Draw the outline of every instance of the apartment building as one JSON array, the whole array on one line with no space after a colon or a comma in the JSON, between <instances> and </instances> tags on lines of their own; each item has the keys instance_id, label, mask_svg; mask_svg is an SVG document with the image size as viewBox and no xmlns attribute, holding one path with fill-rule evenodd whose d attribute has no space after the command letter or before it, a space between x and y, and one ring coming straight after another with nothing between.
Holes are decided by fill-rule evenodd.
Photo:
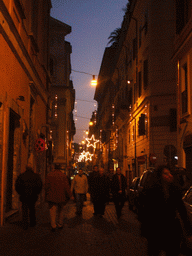
<instances>
[{"instance_id":1,"label":"apartment building","mask_svg":"<svg viewBox=\"0 0 192 256\"><path fill-rule=\"evenodd\" d=\"M49 102L48 98L49 78L48 66L49 60L49 24L51 4L50 0L29 1L21 0L0 0L0 47L1 65L0 74L1 78L0 93L0 186L1 190L0 194L1 206L0 212L1 226L8 216L19 209L19 201L18 196L14 188L15 181L18 175L24 171L26 164L30 163L33 167L35 171L41 174L42 178L45 176L46 168L46 155L45 148L41 147L39 153L35 146L36 139L42 139L48 137L47 120L48 106Z\"/></svg>"},{"instance_id":2,"label":"apartment building","mask_svg":"<svg viewBox=\"0 0 192 256\"><path fill-rule=\"evenodd\" d=\"M50 142L52 146L51 162L60 163L63 169L67 170L66 167L69 167L72 163L72 157L74 153L72 146L73 137L75 134L75 126L73 118L73 113L75 98L75 92L72 81L70 80L71 68L71 64L70 57L72 52L72 48L70 43L65 40L66 36L71 33L71 26L64 23L51 17L50 26L50 66L51 82L50 91L51 113L49 120L50 124L51 138Z\"/></svg>"},{"instance_id":3,"label":"apartment building","mask_svg":"<svg viewBox=\"0 0 192 256\"><path fill-rule=\"evenodd\" d=\"M101 65L100 73L98 81L100 81L95 93L95 98L98 102L98 109L97 132L102 139L101 143L103 164L107 170L110 164L116 167L120 166L128 178L141 175L144 169L155 166L163 163L171 165L175 164L175 156L177 156L176 94L176 73L174 65L171 60L174 50L175 16L175 5L173 0L164 1L142 0L133 0L127 5L127 9L122 23L120 39L115 49L111 74L101 75L103 70L107 68L105 65Z\"/></svg>"},{"instance_id":4,"label":"apartment building","mask_svg":"<svg viewBox=\"0 0 192 256\"><path fill-rule=\"evenodd\" d=\"M173 61L177 75L177 81L176 85L177 93L177 126L178 124L177 136L178 166L184 167L187 171L191 172L192 166L192 107L191 103L192 91L192 0L186 0L182 1L175 1L176 13L176 23L175 21L176 29L174 45L176 47L174 48Z\"/></svg>"}]
</instances>

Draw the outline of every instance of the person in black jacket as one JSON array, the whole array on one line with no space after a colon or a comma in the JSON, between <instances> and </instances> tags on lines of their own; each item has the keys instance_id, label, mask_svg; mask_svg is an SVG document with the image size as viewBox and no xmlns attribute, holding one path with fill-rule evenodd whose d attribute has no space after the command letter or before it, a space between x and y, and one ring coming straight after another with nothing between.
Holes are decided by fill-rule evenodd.
<instances>
[{"instance_id":1,"label":"person in black jacket","mask_svg":"<svg viewBox=\"0 0 192 256\"><path fill-rule=\"evenodd\" d=\"M92 200L94 208L94 215L101 217L104 215L106 203L109 201L109 189L110 183L109 179L104 173L104 169L100 167L98 175L95 176L92 181Z\"/></svg>"},{"instance_id":2,"label":"person in black jacket","mask_svg":"<svg viewBox=\"0 0 192 256\"><path fill-rule=\"evenodd\" d=\"M119 166L117 169L116 167L116 174L113 175L112 180L111 188L113 196L113 200L115 205L116 210L117 218L120 218L121 216L122 209L125 203L126 199L126 191L125 191L127 187L127 182L125 177L122 173L121 175L121 170Z\"/></svg>"},{"instance_id":3,"label":"person in black jacket","mask_svg":"<svg viewBox=\"0 0 192 256\"><path fill-rule=\"evenodd\" d=\"M140 201L142 202L142 206L139 212L139 220L141 223L141 235L147 238L148 242L148 252L149 256L158 256L162 251L166 252L166 256L175 256L180 255L180 246L182 239L183 233L179 218L181 218L186 231L189 237L192 235L192 229L183 200L182 199L182 195L180 190L175 182L174 178L167 166L162 165L157 168L154 172L150 179L143 189L142 193L140 195Z\"/></svg>"},{"instance_id":4,"label":"person in black jacket","mask_svg":"<svg viewBox=\"0 0 192 256\"><path fill-rule=\"evenodd\" d=\"M94 180L97 175L98 177L99 171L98 165L94 165L93 167L93 171L89 173L88 179L88 183L89 187L88 191L90 194L90 198L93 203L92 196L94 193L94 187L95 189L94 184Z\"/></svg>"},{"instance_id":5,"label":"person in black jacket","mask_svg":"<svg viewBox=\"0 0 192 256\"><path fill-rule=\"evenodd\" d=\"M27 229L29 225L28 221L28 217L29 215L30 222L30 226L35 226L36 224L36 217L35 204L42 189L42 181L40 177L37 173L34 173L33 168L28 165L26 168L25 172L21 174L17 177L15 185L15 189L20 196L20 200L22 203L22 211L23 229Z\"/></svg>"}]
</instances>

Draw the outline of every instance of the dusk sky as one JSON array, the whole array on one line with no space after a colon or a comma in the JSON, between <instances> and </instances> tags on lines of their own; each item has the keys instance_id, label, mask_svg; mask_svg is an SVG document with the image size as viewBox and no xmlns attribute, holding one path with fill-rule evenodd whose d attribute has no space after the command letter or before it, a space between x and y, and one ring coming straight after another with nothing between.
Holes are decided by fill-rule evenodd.
<instances>
[{"instance_id":1,"label":"dusk sky","mask_svg":"<svg viewBox=\"0 0 192 256\"><path fill-rule=\"evenodd\" d=\"M74 70L92 74L98 76L104 51L108 45L110 33L114 31L115 29L120 27L123 20L124 12L122 9L126 7L128 0L51 0L52 2L51 16L71 26L72 30L71 34L67 35L65 39L71 43L72 47L71 63L73 71ZM74 137L74 142L78 143L82 141L86 130L88 130L90 119L93 111L97 109L94 99L95 88L90 85L91 75L89 75L78 73L72 71L71 76L76 94L76 101L75 108L77 112L74 112L74 119L77 118L75 122L76 130L76 134Z\"/></svg>"}]
</instances>

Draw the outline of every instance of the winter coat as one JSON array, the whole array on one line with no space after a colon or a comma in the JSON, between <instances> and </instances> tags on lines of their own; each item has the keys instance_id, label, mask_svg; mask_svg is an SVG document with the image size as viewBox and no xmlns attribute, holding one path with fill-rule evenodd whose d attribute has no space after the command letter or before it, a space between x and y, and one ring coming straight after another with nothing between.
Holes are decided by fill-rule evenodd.
<instances>
[{"instance_id":1,"label":"winter coat","mask_svg":"<svg viewBox=\"0 0 192 256\"><path fill-rule=\"evenodd\" d=\"M45 195L46 201L50 202L59 203L63 203L67 201L67 199L71 197L72 196L71 191L68 180L66 175L59 170L54 170L47 175L45 182Z\"/></svg>"},{"instance_id":2,"label":"winter coat","mask_svg":"<svg viewBox=\"0 0 192 256\"><path fill-rule=\"evenodd\" d=\"M75 193L84 194L86 194L88 191L88 185L87 176L85 175L84 174L80 176L78 173L73 180L72 183L71 190L72 192L74 188Z\"/></svg>"},{"instance_id":3,"label":"winter coat","mask_svg":"<svg viewBox=\"0 0 192 256\"><path fill-rule=\"evenodd\" d=\"M90 172L90 173L88 177L89 191L89 192L91 195L95 192L93 190L94 188L94 178L98 176L99 175L99 171L94 171Z\"/></svg>"},{"instance_id":4,"label":"winter coat","mask_svg":"<svg viewBox=\"0 0 192 256\"><path fill-rule=\"evenodd\" d=\"M42 189L42 181L39 174L35 173L31 170L26 170L26 171L18 176L15 183L15 189L20 196L20 201L23 202L36 202L40 193Z\"/></svg>"},{"instance_id":5,"label":"winter coat","mask_svg":"<svg viewBox=\"0 0 192 256\"><path fill-rule=\"evenodd\" d=\"M106 202L109 201L109 196L110 182L109 178L105 175L102 175L102 176L98 174L99 175L96 175L92 181L92 194L91 194L93 202L94 201L102 201Z\"/></svg>"},{"instance_id":6,"label":"winter coat","mask_svg":"<svg viewBox=\"0 0 192 256\"><path fill-rule=\"evenodd\" d=\"M112 178L111 187L111 191L113 195L113 199L117 198L118 197L118 193L120 189L120 186L118 174L114 174ZM126 193L125 191L127 187L127 182L125 176L122 174L120 174L121 182L121 189L122 193L121 193L124 198L126 197Z\"/></svg>"},{"instance_id":7,"label":"winter coat","mask_svg":"<svg viewBox=\"0 0 192 256\"><path fill-rule=\"evenodd\" d=\"M142 203L142 207L139 213L139 219L141 223L141 232L143 236L150 240L155 240L159 243L162 248L169 245L171 239L176 243L181 243L182 233L181 226L177 216L178 212L184 222L184 225L189 235L192 235L192 229L188 218L186 209L184 204L182 200L182 196L179 189L173 184L168 187L169 193L168 195L163 188L162 184L156 184L150 187L146 188L145 187L140 196L140 200Z\"/></svg>"}]
</instances>

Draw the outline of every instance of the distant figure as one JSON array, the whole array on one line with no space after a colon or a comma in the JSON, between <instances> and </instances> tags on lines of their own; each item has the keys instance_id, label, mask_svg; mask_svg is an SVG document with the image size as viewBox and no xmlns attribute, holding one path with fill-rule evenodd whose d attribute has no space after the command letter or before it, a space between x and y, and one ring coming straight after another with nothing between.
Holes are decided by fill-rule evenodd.
<instances>
[{"instance_id":1,"label":"distant figure","mask_svg":"<svg viewBox=\"0 0 192 256\"><path fill-rule=\"evenodd\" d=\"M51 231L54 232L57 226L59 230L60 229L64 228L63 227L64 207L67 202L67 197L73 199L67 176L61 171L60 166L59 164L55 164L55 166L54 170L47 175L45 182L45 192L46 200L48 203L49 208L50 212L51 227Z\"/></svg>"},{"instance_id":2,"label":"distant figure","mask_svg":"<svg viewBox=\"0 0 192 256\"><path fill-rule=\"evenodd\" d=\"M126 199L126 193L125 191L127 187L127 182L125 177L122 173L121 175L121 170L119 166L117 169L116 167L116 173L112 178L111 189L113 197L113 199L115 206L117 217L118 218L122 217L121 216L122 209L125 203Z\"/></svg>"},{"instance_id":3,"label":"distant figure","mask_svg":"<svg viewBox=\"0 0 192 256\"><path fill-rule=\"evenodd\" d=\"M15 189L20 196L20 200L22 203L22 216L23 226L24 230L28 229L28 226L34 227L36 224L36 212L35 205L39 195L42 189L42 181L39 174L35 173L34 172L31 166L27 165L26 168L25 172L21 174L17 177L15 185Z\"/></svg>"},{"instance_id":4,"label":"distant figure","mask_svg":"<svg viewBox=\"0 0 192 256\"><path fill-rule=\"evenodd\" d=\"M89 188L90 198L92 202L92 195L94 192L94 186L93 188L94 183L94 179L97 175L98 177L99 172L98 165L94 165L93 167L93 171L91 172L90 173L88 179Z\"/></svg>"},{"instance_id":5,"label":"distant figure","mask_svg":"<svg viewBox=\"0 0 192 256\"><path fill-rule=\"evenodd\" d=\"M72 192L75 191L76 205L76 214L78 215L82 215L82 211L84 200L85 202L86 195L88 191L88 183L87 176L84 174L82 169L79 169L79 172L75 177L72 182L71 189Z\"/></svg>"},{"instance_id":6,"label":"distant figure","mask_svg":"<svg viewBox=\"0 0 192 256\"><path fill-rule=\"evenodd\" d=\"M145 186L140 196L140 200L142 201L142 207L139 213L139 219L141 223L141 232L142 236L146 237L148 241L148 252L149 256L158 256L162 251L166 252L166 256L175 256L180 255L180 246L182 239L182 229L179 220L178 215L182 219L185 229L189 237L192 235L192 228L190 223L188 219L187 213L182 197L180 190L176 185L173 176L170 171L167 167L162 165L157 168L154 172L149 181Z\"/></svg>"},{"instance_id":7,"label":"distant figure","mask_svg":"<svg viewBox=\"0 0 192 256\"><path fill-rule=\"evenodd\" d=\"M106 203L109 201L109 185L110 187L109 179L104 173L104 169L102 168L99 169L99 174L94 176L92 183L92 200L94 207L94 215L101 217L104 215Z\"/></svg>"}]
</instances>

